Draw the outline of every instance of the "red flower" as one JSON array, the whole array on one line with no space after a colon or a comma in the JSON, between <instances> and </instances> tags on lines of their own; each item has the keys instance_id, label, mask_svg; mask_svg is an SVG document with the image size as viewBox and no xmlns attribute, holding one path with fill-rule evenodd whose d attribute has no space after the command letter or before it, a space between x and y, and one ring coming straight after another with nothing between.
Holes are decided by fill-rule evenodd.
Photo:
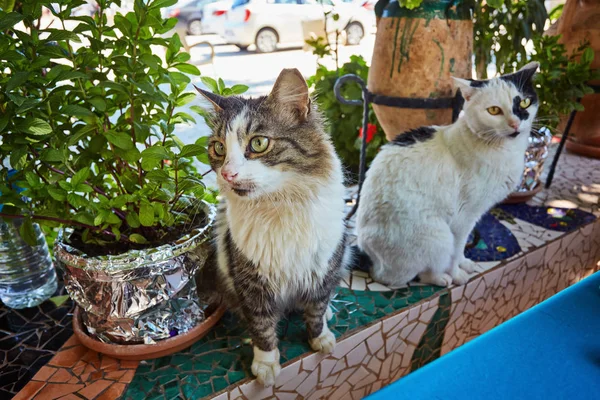
<instances>
[{"instance_id":1,"label":"red flower","mask_svg":"<svg viewBox=\"0 0 600 400\"><path fill-rule=\"evenodd\" d=\"M369 143L377 132L377 126L372 124L368 123L367 128L367 137L366 142ZM362 138L363 136L363 129L361 126L359 129L359 137Z\"/></svg>"}]
</instances>

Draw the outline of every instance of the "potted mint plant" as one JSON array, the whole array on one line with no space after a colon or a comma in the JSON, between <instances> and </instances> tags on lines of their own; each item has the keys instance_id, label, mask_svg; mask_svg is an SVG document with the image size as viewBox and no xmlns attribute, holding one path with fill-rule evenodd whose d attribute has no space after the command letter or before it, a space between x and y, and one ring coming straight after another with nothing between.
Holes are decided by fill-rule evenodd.
<instances>
[{"instance_id":1,"label":"potted mint plant","mask_svg":"<svg viewBox=\"0 0 600 400\"><path fill-rule=\"evenodd\" d=\"M205 306L199 303L193 277L208 256L207 240L214 217L214 193L206 188L195 165L207 164L206 138L199 138L195 143L183 144L174 133L177 126L196 121L181 108L195 99L196 95L188 89L191 75L200 75L199 69L187 62L190 58L177 35L166 38L177 20L162 18L161 8L175 4L176 0L136 0L133 12L114 14L114 22L108 22L106 11L120 2L111 0L98 0L94 16L72 16L74 9L84 4L82 0L67 0L51 5L49 0L33 3L2 3L0 10L0 157L18 172L9 178L5 168L0 175L3 209L0 215L3 219L24 218L20 231L23 239L33 242L36 223L50 236L59 231L54 247L55 262L64 269L65 286L80 308L75 329L103 342L153 344L161 340L189 344L189 334L201 325L216 322L205 316ZM246 87L228 88L204 79L222 93L242 93ZM155 55L157 46L165 51L164 60ZM51 18L42 18L44 6L51 11ZM21 194L12 190L13 183L25 190Z\"/></svg>"}]
</instances>

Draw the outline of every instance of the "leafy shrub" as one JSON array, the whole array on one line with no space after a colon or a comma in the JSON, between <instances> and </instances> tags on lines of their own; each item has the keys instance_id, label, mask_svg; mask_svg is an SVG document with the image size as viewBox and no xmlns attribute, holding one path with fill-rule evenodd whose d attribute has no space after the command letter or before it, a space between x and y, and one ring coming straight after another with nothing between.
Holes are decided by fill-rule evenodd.
<instances>
[{"instance_id":1,"label":"leafy shrub","mask_svg":"<svg viewBox=\"0 0 600 400\"><path fill-rule=\"evenodd\" d=\"M341 76L348 74L354 74L361 77L366 83L369 69L363 57L354 55L350 57L350 62L344 64L337 71L329 70L324 65L319 65L315 75L307 79L309 87L313 88L317 96L316 100L329 124L328 128L336 150L347 170L353 173L358 173L361 140L359 136L359 130L362 126L363 107L343 105L336 98L333 90L336 80ZM367 146L367 162L369 163L375 156L379 147L386 142L385 135L378 122L371 106L370 105L369 123L377 127L377 131ZM362 93L360 87L352 82L343 86L342 95L350 99L361 99Z\"/></svg>"},{"instance_id":2,"label":"leafy shrub","mask_svg":"<svg viewBox=\"0 0 600 400\"><path fill-rule=\"evenodd\" d=\"M19 172L9 178L7 168L1 169L0 178L4 218L26 217L20 234L32 242L33 220L47 229L63 226L76 228L76 239L89 245L115 245L115 252L145 245L161 244L183 233L202 218L196 218L197 199L213 200L213 194L206 189L194 165L194 159L207 164L206 138L201 138L193 144L185 145L173 134L177 125L195 122L194 118L179 108L196 98L196 93L186 91L191 75L200 75L199 69L187 62L191 57L183 51L179 36L162 37L176 25L176 20L162 18L161 8L175 4L177 0L136 0L133 12L114 15L114 23L109 23L106 11L120 1L98 0L95 16L71 16L74 9L86 3L81 0L27 0L13 5L7 0L0 11L0 156ZM204 79L221 93L242 92L246 87L225 88L223 84ZM51 26L41 26L43 7L49 8L56 19ZM165 62L155 54L157 47L165 50ZM14 191L14 184L25 189L21 194Z\"/></svg>"}]
</instances>

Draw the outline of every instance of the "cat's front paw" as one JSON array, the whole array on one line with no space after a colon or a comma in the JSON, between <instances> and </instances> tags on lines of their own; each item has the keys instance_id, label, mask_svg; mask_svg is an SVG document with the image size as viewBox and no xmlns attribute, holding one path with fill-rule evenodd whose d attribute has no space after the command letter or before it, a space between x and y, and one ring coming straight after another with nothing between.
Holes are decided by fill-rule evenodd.
<instances>
[{"instance_id":1,"label":"cat's front paw","mask_svg":"<svg viewBox=\"0 0 600 400\"><path fill-rule=\"evenodd\" d=\"M470 274L475 272L477 269L477 264L471 260L466 258L464 258L459 264L459 268L466 272Z\"/></svg>"},{"instance_id":2,"label":"cat's front paw","mask_svg":"<svg viewBox=\"0 0 600 400\"><path fill-rule=\"evenodd\" d=\"M281 366L279 362L279 353L278 349L267 352L264 352L254 347L254 356L251 368L252 373L256 378L258 382L266 387L274 386L275 381L281 370Z\"/></svg>"},{"instance_id":3,"label":"cat's front paw","mask_svg":"<svg viewBox=\"0 0 600 400\"><path fill-rule=\"evenodd\" d=\"M333 334L325 324L324 324L322 333L317 337L309 340L309 344L313 350L324 354L328 354L332 353L334 349L336 344L336 340Z\"/></svg>"}]
</instances>

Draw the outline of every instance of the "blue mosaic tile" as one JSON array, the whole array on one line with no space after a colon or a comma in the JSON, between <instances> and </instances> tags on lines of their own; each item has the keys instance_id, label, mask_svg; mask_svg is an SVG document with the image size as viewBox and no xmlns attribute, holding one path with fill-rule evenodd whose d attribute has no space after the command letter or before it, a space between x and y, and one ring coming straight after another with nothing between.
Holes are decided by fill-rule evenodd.
<instances>
[{"instance_id":1,"label":"blue mosaic tile","mask_svg":"<svg viewBox=\"0 0 600 400\"><path fill-rule=\"evenodd\" d=\"M497 207L506 213L511 215L516 218L520 219L535 225L543 227L547 229L563 232L569 232L574 230L583 225L593 222L596 218L593 214L577 209L571 209L547 207L539 207L529 206L525 204L512 204L510 205L501 205Z\"/></svg>"},{"instance_id":2,"label":"blue mosaic tile","mask_svg":"<svg viewBox=\"0 0 600 400\"><path fill-rule=\"evenodd\" d=\"M474 261L483 262L504 260L522 251L517 240L510 230L505 226L491 213L486 213L476 225L474 230L469 237L465 254L466 257Z\"/></svg>"}]
</instances>

